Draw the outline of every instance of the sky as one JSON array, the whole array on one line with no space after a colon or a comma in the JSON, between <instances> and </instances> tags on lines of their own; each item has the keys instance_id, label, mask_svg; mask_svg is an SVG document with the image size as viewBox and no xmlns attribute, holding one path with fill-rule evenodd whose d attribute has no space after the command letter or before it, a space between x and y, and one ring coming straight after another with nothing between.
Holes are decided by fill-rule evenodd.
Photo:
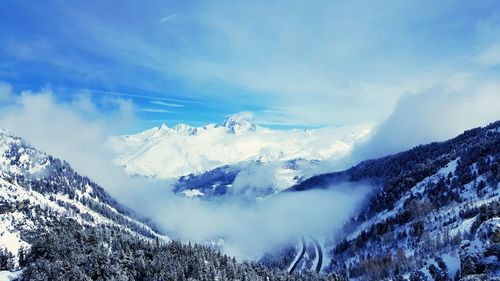
<instances>
[{"instance_id":1,"label":"sky","mask_svg":"<svg viewBox=\"0 0 500 281\"><path fill-rule=\"evenodd\" d=\"M435 92L431 99L441 99L443 95L475 95L475 89L497 82L500 75L500 4L496 1L185 1L16 1L3 1L0 14L0 81L11 88L15 96L27 90L41 92L50 88L57 102L72 102L83 94L88 95L99 111L112 111L116 100L126 100L132 104L138 120L116 130L120 133L130 133L164 123L173 125L181 122L196 125L222 121L225 117L238 112L253 112L256 123L276 128L336 126L364 122L380 124L394 113L398 104L407 96Z\"/></svg>"}]
</instances>

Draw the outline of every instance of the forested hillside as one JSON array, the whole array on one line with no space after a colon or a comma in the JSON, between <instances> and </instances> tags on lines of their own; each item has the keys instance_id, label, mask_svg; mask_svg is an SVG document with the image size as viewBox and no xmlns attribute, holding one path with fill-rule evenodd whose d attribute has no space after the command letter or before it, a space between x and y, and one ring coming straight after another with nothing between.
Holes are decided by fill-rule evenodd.
<instances>
[{"instance_id":1,"label":"forested hillside","mask_svg":"<svg viewBox=\"0 0 500 281\"><path fill-rule=\"evenodd\" d=\"M310 272L296 273L292 275L278 269L271 269L253 262L238 262L233 258L227 256L206 246L175 241L165 242L158 240L147 240L119 231L98 227L83 229L76 221L69 220L61 223L49 232L34 239L31 251L23 257L22 264L26 267L20 279L25 280L177 280L204 280L208 281L215 280L286 280L290 281L299 280L341 280L333 275L320 275Z\"/></svg>"},{"instance_id":2,"label":"forested hillside","mask_svg":"<svg viewBox=\"0 0 500 281\"><path fill-rule=\"evenodd\" d=\"M127 208L117 202L102 188L88 178L80 175L73 170L69 164L35 149L18 137L6 131L0 130L0 270L12 270L20 268L22 256L30 251L31 240L42 233L49 232L60 220L73 219L83 226L90 227L100 226L105 228L124 231L131 234L150 239L168 240L169 238L160 234L152 224L146 220L140 218Z\"/></svg>"},{"instance_id":3,"label":"forested hillside","mask_svg":"<svg viewBox=\"0 0 500 281\"><path fill-rule=\"evenodd\" d=\"M499 222L500 210L499 188L500 172L500 121L483 128L472 129L449 141L418 146L410 150L378 159L365 161L345 171L316 176L290 189L296 191L318 188L334 188L337 182L363 182L372 184L375 188L369 196L359 214L349 220L340 233L333 234L329 243L331 263L326 272L340 272L350 278L364 280L377 280L388 278L399 280L448 280L481 276L491 278L500 274L500 226Z\"/></svg>"}]
</instances>

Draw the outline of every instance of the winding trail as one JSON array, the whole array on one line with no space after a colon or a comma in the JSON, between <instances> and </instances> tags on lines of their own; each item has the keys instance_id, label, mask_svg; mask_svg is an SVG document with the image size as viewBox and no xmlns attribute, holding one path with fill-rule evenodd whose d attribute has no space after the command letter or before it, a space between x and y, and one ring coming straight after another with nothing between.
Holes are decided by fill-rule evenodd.
<instances>
[{"instance_id":1,"label":"winding trail","mask_svg":"<svg viewBox=\"0 0 500 281\"><path fill-rule=\"evenodd\" d=\"M289 273L293 273L293 272L296 268L304 256L304 255L306 251L306 246L307 248L306 242L304 238L305 237L301 237L302 243L302 250L299 257L298 258L290 269Z\"/></svg>"},{"instance_id":2,"label":"winding trail","mask_svg":"<svg viewBox=\"0 0 500 281\"><path fill-rule=\"evenodd\" d=\"M317 249L318 259L317 266L316 264L316 269L315 269L318 274L321 271L323 259L323 254L321 246L317 240L313 238L311 238L313 241Z\"/></svg>"}]
</instances>

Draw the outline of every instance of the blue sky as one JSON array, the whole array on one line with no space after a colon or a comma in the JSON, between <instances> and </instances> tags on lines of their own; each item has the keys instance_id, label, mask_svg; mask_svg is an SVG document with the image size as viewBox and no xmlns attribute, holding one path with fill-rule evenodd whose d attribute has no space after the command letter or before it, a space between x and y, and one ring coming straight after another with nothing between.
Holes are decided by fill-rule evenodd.
<instances>
[{"instance_id":1,"label":"blue sky","mask_svg":"<svg viewBox=\"0 0 500 281\"><path fill-rule=\"evenodd\" d=\"M154 126L163 121L169 124L183 122L194 125L220 121L231 114L244 111L254 112L256 123L277 127L312 127L349 124L361 122L381 122L391 114L402 96L438 89L470 90L482 82L472 77L485 77L498 82L500 57L500 4L495 1L236 1L12 1L3 1L0 14L0 80L13 86L16 93L26 90L52 89L57 99L63 102L82 92L88 93L104 112L108 109L103 99L123 98L132 101L139 120L130 130ZM460 87L464 77L470 80L468 87Z\"/></svg>"}]
</instances>

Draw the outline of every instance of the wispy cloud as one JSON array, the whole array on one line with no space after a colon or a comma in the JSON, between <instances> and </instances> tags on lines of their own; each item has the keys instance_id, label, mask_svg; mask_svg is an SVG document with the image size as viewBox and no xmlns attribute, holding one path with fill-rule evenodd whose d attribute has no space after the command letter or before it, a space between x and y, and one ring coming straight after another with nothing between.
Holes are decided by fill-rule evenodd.
<instances>
[{"instance_id":1,"label":"wispy cloud","mask_svg":"<svg viewBox=\"0 0 500 281\"><path fill-rule=\"evenodd\" d=\"M171 14L162 18L157 22L160 23L164 23L173 19L177 17L178 17L179 14L177 13L173 13L175 14Z\"/></svg>"},{"instance_id":2,"label":"wispy cloud","mask_svg":"<svg viewBox=\"0 0 500 281\"><path fill-rule=\"evenodd\" d=\"M172 112L164 109L148 108L139 108L136 110L144 112L157 113L169 113Z\"/></svg>"},{"instance_id":3,"label":"wispy cloud","mask_svg":"<svg viewBox=\"0 0 500 281\"><path fill-rule=\"evenodd\" d=\"M161 101L155 100L156 101L152 101L151 104L160 105L160 106L173 107L184 107L184 105L183 104L168 102Z\"/></svg>"},{"instance_id":4,"label":"wispy cloud","mask_svg":"<svg viewBox=\"0 0 500 281\"><path fill-rule=\"evenodd\" d=\"M0 105L4 104L2 103L7 103L13 100L15 96L14 95L13 89L11 85L0 80Z\"/></svg>"},{"instance_id":5,"label":"wispy cloud","mask_svg":"<svg viewBox=\"0 0 500 281\"><path fill-rule=\"evenodd\" d=\"M500 42L499 42L486 49L486 50L475 57L476 61L480 63L488 66L492 66L499 65L500 63Z\"/></svg>"},{"instance_id":6,"label":"wispy cloud","mask_svg":"<svg viewBox=\"0 0 500 281\"><path fill-rule=\"evenodd\" d=\"M424 1L414 2L401 1L387 5L360 1L339 2L319 1L314 3L279 1L271 3L257 0L251 3L210 1L187 5L175 3L142 5L144 17L135 15L137 6L129 3L111 17L101 14L108 6L100 2L89 8L85 1L68 4L44 5L44 13L34 12L41 9L34 4L30 9L15 4L3 10L15 10L25 20L2 18L6 28L0 28L2 38L15 44L0 53L15 73L27 73L43 81L81 81L82 74L93 85L106 85L113 89L148 89L151 95L111 92L107 94L163 101L174 104L189 104L200 101L234 106L234 112L272 107L281 109L279 115L269 112L267 116L280 122L288 120L305 125L342 124L369 121L380 122L391 113L398 99L404 94L424 91L435 86L455 72L465 69L491 73L498 63L498 48L487 49L498 37L498 6L489 1L451 2ZM187 100L163 99L171 91ZM204 117L218 114L220 110L215 106ZM286 16L277 17L283 6L287 7ZM472 53L482 53L471 60ZM45 65L33 65L32 60Z\"/></svg>"},{"instance_id":7,"label":"wispy cloud","mask_svg":"<svg viewBox=\"0 0 500 281\"><path fill-rule=\"evenodd\" d=\"M125 97L139 98L142 99L152 100L154 101L150 103L165 101L162 105L169 104L183 103L190 104L197 104L202 102L200 101L190 100L186 100L171 98L167 98L156 96L144 94L140 94L127 92L115 91L111 91L95 89L86 89L94 93L110 95ZM176 105L180 105L176 107L181 107L184 105L180 104ZM55 88L58 89L62 89L60 88Z\"/></svg>"}]
</instances>

